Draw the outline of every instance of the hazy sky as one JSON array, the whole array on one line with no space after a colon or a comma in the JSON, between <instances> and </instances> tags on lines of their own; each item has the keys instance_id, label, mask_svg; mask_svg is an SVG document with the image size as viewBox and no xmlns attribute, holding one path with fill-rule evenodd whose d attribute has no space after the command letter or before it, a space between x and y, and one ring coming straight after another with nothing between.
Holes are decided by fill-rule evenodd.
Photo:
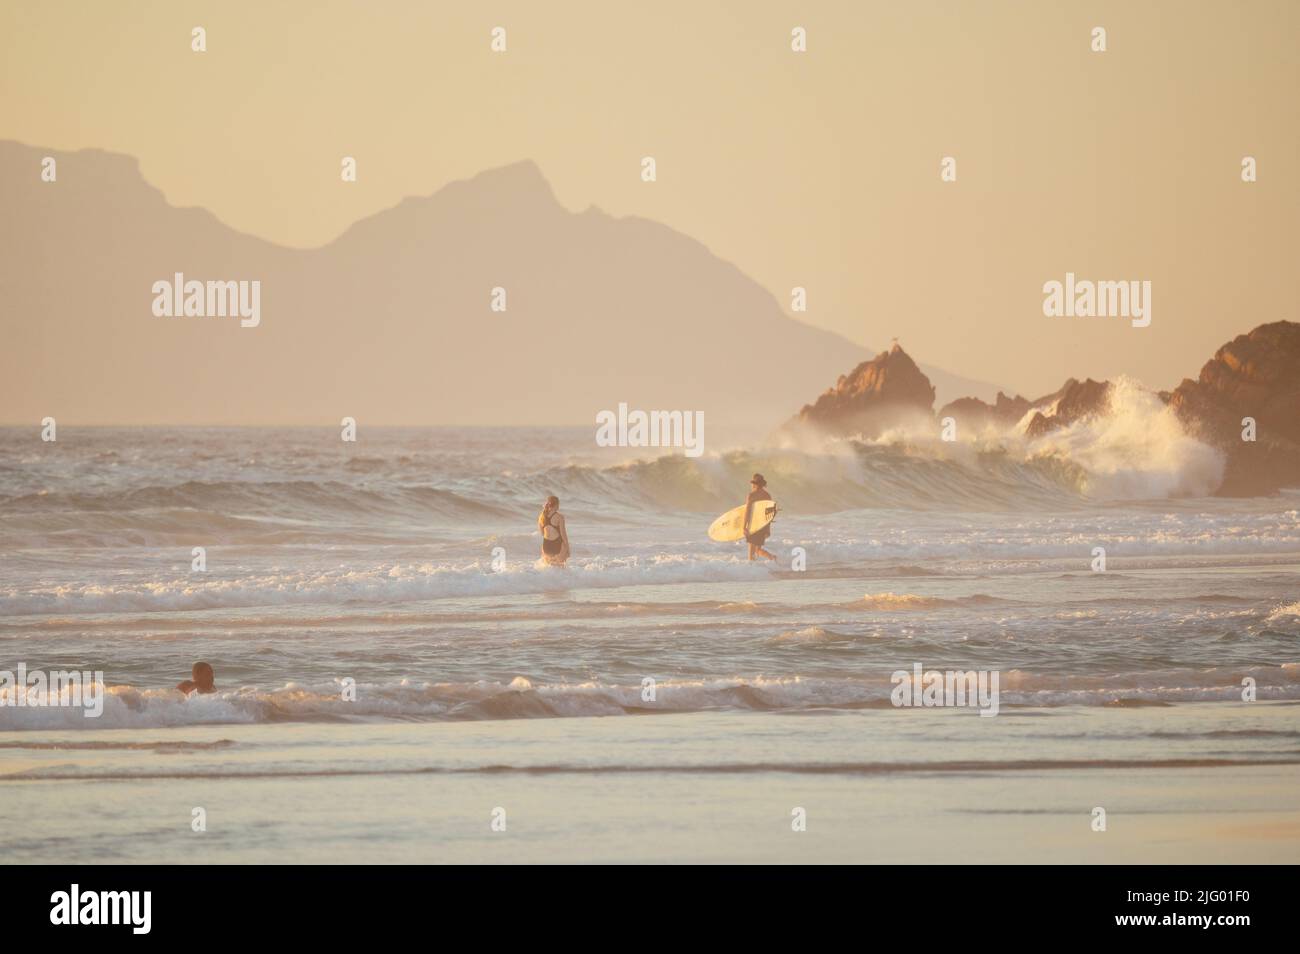
<instances>
[{"instance_id":1,"label":"hazy sky","mask_svg":"<svg viewBox=\"0 0 1300 954\"><path fill-rule=\"evenodd\" d=\"M237 2L0 0L0 137L58 149L98 147L139 156L143 173L175 205L201 205L238 229L296 247L323 244L363 216L487 168L534 158L566 207L653 218L701 240L789 304L791 286L808 288L807 321L881 348L895 335L920 360L1038 395L1068 376L1132 374L1160 388L1193 374L1221 342L1262 322L1295 318L1297 186L1300 2L1273 2L741 2ZM1069 271L1084 279L1152 281L1152 324L1141 330L1120 319L1044 318L1042 285ZM357 157L359 182L340 182L340 158ZM1257 158L1259 182L1241 182L1243 156ZM641 182L640 159L657 159L658 182ZM507 29L507 53L488 48L494 26ZM940 181L942 157L956 158L957 182ZM1107 29L1107 52L1089 50L1094 26ZM207 30L207 53L190 51L194 26ZM796 25L807 29L807 53L789 48Z\"/></svg>"}]
</instances>

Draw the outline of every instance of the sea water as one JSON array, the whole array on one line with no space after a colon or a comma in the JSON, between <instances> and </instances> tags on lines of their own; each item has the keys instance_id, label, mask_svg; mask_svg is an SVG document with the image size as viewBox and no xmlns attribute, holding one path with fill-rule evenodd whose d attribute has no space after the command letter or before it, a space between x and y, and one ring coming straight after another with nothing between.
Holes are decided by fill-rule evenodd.
<instances>
[{"instance_id":1,"label":"sea water","mask_svg":"<svg viewBox=\"0 0 1300 954\"><path fill-rule=\"evenodd\" d=\"M1228 501L1203 495L1214 452L1176 436L1138 456L1124 450L1130 436L1113 422L1087 440L1069 432L1032 447L999 441L950 447L893 439L800 450L759 445L690 457L596 447L589 429L362 429L355 444L326 429L61 429L51 444L32 429L0 430L0 669L102 671L103 714L88 720L78 708L0 706L0 829L46 831L39 844L6 846L6 860L771 860L913 860L910 846L945 837L989 860L1218 860L1226 849L1245 859L1295 860L1300 837L1300 651L1300 495ZM998 673L999 713L892 706L891 674L916 667ZM742 546L709 541L708 522L743 499L752 471L762 470L781 509L768 544L775 563L748 563ZM536 516L547 495L559 495L574 551L567 569L539 567ZM185 698L173 688L199 659L214 665L218 692Z\"/></svg>"}]
</instances>

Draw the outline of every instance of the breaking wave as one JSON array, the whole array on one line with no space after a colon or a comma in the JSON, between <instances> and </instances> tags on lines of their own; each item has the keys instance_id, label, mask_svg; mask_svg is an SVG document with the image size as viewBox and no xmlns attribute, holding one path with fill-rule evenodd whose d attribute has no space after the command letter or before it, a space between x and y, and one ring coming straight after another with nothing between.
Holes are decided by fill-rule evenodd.
<instances>
[{"instance_id":1,"label":"breaking wave","mask_svg":"<svg viewBox=\"0 0 1300 954\"><path fill-rule=\"evenodd\" d=\"M605 520L639 525L660 523L682 514L715 514L733 506L755 470L763 470L786 511L806 515L877 509L980 512L1077 509L1098 501L1151 500L1211 495L1223 477L1222 454L1190 437L1158 396L1123 378L1113 386L1109 412L1028 440L1017 428L963 436L958 442L941 442L934 433L896 431L877 441L829 441L815 451L776 446L706 454L697 458L671 454L609 466L577 463L516 474L487 465L462 473L432 460L427 472L405 456L360 456L336 462L328 473L310 470L311 479L260 479L195 479L202 452L150 470L135 485L76 478L0 497L0 545L168 545L195 534L216 542L294 543L334 534L359 543L455 526L491 530L530 525L540 501L556 493L569 505ZM295 473L296 459L286 456L275 473ZM104 466L99 454L86 465Z\"/></svg>"},{"instance_id":2,"label":"breaking wave","mask_svg":"<svg viewBox=\"0 0 1300 954\"><path fill-rule=\"evenodd\" d=\"M792 711L851 709L893 710L888 672L871 678L740 675L721 678L664 680L657 683L653 700L647 702L641 682L541 683L520 676L509 682L489 681L434 683L406 679L376 684L357 683L355 700L344 701L340 681L310 685L290 683L273 690L250 687L185 697L173 689L143 689L127 685L106 688L102 716L88 719L81 708L14 707L9 689L0 708L0 730L161 728L171 726L307 722L468 721L687 713L713 710ZM1240 700L1243 672L1258 679L1260 700L1300 700L1300 672L1294 667L1259 666L1248 669L1186 669L1139 674L1075 675L1032 674L1012 669L1001 674L1001 707L1166 705L1187 702ZM791 640L820 642L838 635L815 627L789 633Z\"/></svg>"},{"instance_id":3,"label":"breaking wave","mask_svg":"<svg viewBox=\"0 0 1300 954\"><path fill-rule=\"evenodd\" d=\"M1225 463L1222 453L1188 435L1172 410L1156 394L1123 377L1113 384L1109 409L1037 438L1024 437L1022 424L1002 430L963 435L955 442L944 442L932 431L898 429L877 440L826 440L815 451L787 446L740 450L694 458L674 454L606 468L575 466L553 469L524 482L532 495L553 492L594 505L631 500L639 507L715 513L730 504L755 470L763 471L785 507L808 515L858 509L988 510L1055 509L1099 501L1150 500L1211 495L1222 481Z\"/></svg>"}]
</instances>

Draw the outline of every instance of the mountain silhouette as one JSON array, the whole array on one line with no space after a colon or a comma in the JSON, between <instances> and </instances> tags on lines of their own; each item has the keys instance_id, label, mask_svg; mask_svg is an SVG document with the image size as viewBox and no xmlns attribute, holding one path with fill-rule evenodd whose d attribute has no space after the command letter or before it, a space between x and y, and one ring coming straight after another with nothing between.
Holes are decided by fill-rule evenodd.
<instances>
[{"instance_id":1,"label":"mountain silhouette","mask_svg":"<svg viewBox=\"0 0 1300 954\"><path fill-rule=\"evenodd\" d=\"M591 425L597 412L625 402L633 408L703 410L712 433L768 423L843 368L868 357L868 349L788 317L772 294L690 237L650 220L561 207L536 164L522 162L489 171L367 217L321 248L293 249L238 232L204 209L174 207L142 177L136 159L98 150L63 152L0 141L0 190L8 224L0 240L0 322L5 342L0 364L2 422L33 424L48 414L64 424L336 424L347 415L365 424ZM261 282L261 325L245 329L237 319L154 317L152 285L178 273L188 280ZM941 395L993 393L994 387L927 368ZM57 182L41 181L41 159L57 159ZM490 310L492 289L505 288L506 312Z\"/></svg>"}]
</instances>

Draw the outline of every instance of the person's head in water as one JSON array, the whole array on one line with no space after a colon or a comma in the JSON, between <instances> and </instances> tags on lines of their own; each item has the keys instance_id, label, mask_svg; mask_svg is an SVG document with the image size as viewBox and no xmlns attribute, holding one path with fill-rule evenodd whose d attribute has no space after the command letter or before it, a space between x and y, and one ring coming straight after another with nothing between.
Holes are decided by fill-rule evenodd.
<instances>
[{"instance_id":1,"label":"person's head in water","mask_svg":"<svg viewBox=\"0 0 1300 954\"><path fill-rule=\"evenodd\" d=\"M201 661L193 664L192 669L192 678L179 684L176 688L186 694L195 691L205 694L215 692L213 667L207 662Z\"/></svg>"},{"instance_id":2,"label":"person's head in water","mask_svg":"<svg viewBox=\"0 0 1300 954\"><path fill-rule=\"evenodd\" d=\"M559 509L559 500L557 496L551 495L547 499L538 520L539 529L545 527L549 517Z\"/></svg>"},{"instance_id":3,"label":"person's head in water","mask_svg":"<svg viewBox=\"0 0 1300 954\"><path fill-rule=\"evenodd\" d=\"M204 661L193 663L192 670L192 680L200 691L211 691L214 687L214 679L215 677L213 667L208 663Z\"/></svg>"}]
</instances>

